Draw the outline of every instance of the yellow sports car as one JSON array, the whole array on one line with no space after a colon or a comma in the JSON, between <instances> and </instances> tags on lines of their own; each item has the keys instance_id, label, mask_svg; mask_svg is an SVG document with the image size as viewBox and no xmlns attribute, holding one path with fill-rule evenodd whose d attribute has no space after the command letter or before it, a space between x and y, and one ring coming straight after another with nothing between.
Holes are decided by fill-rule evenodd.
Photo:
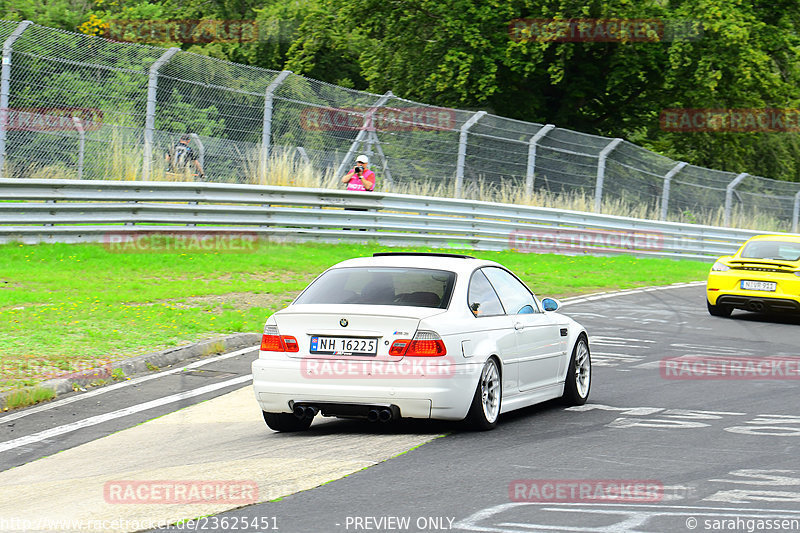
<instances>
[{"instance_id":1,"label":"yellow sports car","mask_svg":"<svg viewBox=\"0 0 800 533\"><path fill-rule=\"evenodd\" d=\"M707 284L707 305L709 313L714 316L728 317L734 308L756 312L800 312L800 236L774 235L760 235L752 238L745 242L735 255L721 257L714 263L709 274Z\"/></svg>"}]
</instances>

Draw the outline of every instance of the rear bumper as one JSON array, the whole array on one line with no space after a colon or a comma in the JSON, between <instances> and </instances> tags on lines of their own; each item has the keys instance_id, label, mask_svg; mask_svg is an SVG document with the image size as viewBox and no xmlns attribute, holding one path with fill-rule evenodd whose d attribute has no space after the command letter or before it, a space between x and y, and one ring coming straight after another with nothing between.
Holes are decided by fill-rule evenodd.
<instances>
[{"instance_id":1,"label":"rear bumper","mask_svg":"<svg viewBox=\"0 0 800 533\"><path fill-rule=\"evenodd\" d=\"M756 296L723 294L718 296L716 300L716 305L726 305L739 309L757 312L781 312L800 313L800 303L796 300L784 298L777 298Z\"/></svg>"},{"instance_id":2,"label":"rear bumper","mask_svg":"<svg viewBox=\"0 0 800 533\"><path fill-rule=\"evenodd\" d=\"M448 420L460 420L466 417L477 385L483 362L473 362L454 365L442 365L442 372L430 371L431 367L426 365L426 372L392 376L390 372L379 377L368 375L353 377L349 375L324 375L309 373L309 365L297 359L259 359L252 362L253 386L257 402L263 411L276 413L281 412L290 413L294 403L311 404L324 404L377 405L396 406L400 417Z\"/></svg>"},{"instance_id":3,"label":"rear bumper","mask_svg":"<svg viewBox=\"0 0 800 533\"><path fill-rule=\"evenodd\" d=\"M791 274L777 273L767 273L733 269L723 272L711 272L708 277L706 294L708 302L712 305L727 305L737 309L759 312L800 312L800 277ZM776 291L759 291L743 289L741 285L743 280L750 280L776 283Z\"/></svg>"}]
</instances>

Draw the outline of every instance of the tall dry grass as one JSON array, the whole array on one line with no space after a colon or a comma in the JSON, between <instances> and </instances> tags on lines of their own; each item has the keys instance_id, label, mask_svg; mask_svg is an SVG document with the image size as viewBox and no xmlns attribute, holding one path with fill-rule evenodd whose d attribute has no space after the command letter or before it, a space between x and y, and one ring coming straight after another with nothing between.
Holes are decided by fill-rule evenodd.
<instances>
[{"instance_id":1,"label":"tall dry grass","mask_svg":"<svg viewBox=\"0 0 800 533\"><path fill-rule=\"evenodd\" d=\"M333 169L327 169L321 172L313 168L311 164L296 158L292 152L286 151L271 156L267 163L266 172L262 169L260 155L260 151L254 151L245 158L244 174L247 183L258 185L289 186L315 188L324 188L328 189L337 188Z\"/></svg>"},{"instance_id":2,"label":"tall dry grass","mask_svg":"<svg viewBox=\"0 0 800 533\"><path fill-rule=\"evenodd\" d=\"M254 150L243 157L244 163L241 176L209 176L211 181L343 190L343 185L330 168L320 172L309 162L299 159L294 151L282 151L269 157L265 173L260 162L260 150ZM518 205L526 205L592 213L594 209L594 197L581 190L565 191L538 190L527 196L523 182L510 180L499 183L479 179L464 186L461 197L467 199ZM106 154L90 154L101 161L100 170L107 179L135 181L141 179L143 151L139 142L131 138L127 130L113 128L110 142L106 144ZM450 198L454 197L454 180L398 180L389 184L379 177L376 190L391 193ZM737 205L732 209L731 227L763 231L790 231L790 222L778 219L758 210ZM71 166L59 163L47 165L16 160L6 160L6 171L11 175L18 172L32 178L43 179L77 179L77 172ZM616 197L603 199L600 213L642 219L659 220L661 207ZM724 226L724 206L714 209L668 214L668 221L715 226ZM184 172L168 172L162 151L154 149L150 180L184 182L200 179L188 170Z\"/></svg>"},{"instance_id":3,"label":"tall dry grass","mask_svg":"<svg viewBox=\"0 0 800 533\"><path fill-rule=\"evenodd\" d=\"M594 212L594 197L582 191L535 191L530 195L526 195L523 183L508 181L499 184L480 179L464 187L461 197L465 199L520 205L526 205L584 212ZM299 161L289 153L271 158L266 175L260 171L260 165L250 164L246 173L249 183L264 185L273 185L336 189L345 187L333 175L330 169L324 172L316 171L311 164ZM451 198L455 195L452 180L435 182L431 180L410 182L396 181L390 184L381 182L380 177L377 190L389 193ZM763 231L790 231L789 222L778 219L762 212L736 205L731 213L731 227ZM617 197L603 199L600 213L634 218L656 220L660 219L660 206L641 203ZM712 210L668 214L667 221L714 226L724 226L724 206Z\"/></svg>"}]
</instances>

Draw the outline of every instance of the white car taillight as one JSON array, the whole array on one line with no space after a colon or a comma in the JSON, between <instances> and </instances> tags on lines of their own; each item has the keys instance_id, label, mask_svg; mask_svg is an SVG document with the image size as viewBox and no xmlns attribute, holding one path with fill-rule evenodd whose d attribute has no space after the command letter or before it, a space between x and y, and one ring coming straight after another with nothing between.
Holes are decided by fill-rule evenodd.
<instances>
[{"instance_id":1,"label":"white car taillight","mask_svg":"<svg viewBox=\"0 0 800 533\"><path fill-rule=\"evenodd\" d=\"M413 339L399 339L394 341L389 351L389 355L398 356L413 356L420 357L443 356L447 354L445 345L441 338L436 332L430 331L417 331Z\"/></svg>"},{"instance_id":2,"label":"white car taillight","mask_svg":"<svg viewBox=\"0 0 800 533\"><path fill-rule=\"evenodd\" d=\"M260 349L263 351L284 352L299 352L299 346L297 340L292 336L281 336L276 325L266 325L262 337Z\"/></svg>"}]
</instances>

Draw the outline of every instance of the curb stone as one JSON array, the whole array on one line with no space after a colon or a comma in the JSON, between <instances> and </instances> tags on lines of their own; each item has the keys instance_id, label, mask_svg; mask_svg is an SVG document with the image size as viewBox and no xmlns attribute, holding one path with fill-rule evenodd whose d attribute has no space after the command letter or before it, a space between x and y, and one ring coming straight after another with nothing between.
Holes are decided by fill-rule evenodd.
<instances>
[{"instance_id":1,"label":"curb stone","mask_svg":"<svg viewBox=\"0 0 800 533\"><path fill-rule=\"evenodd\" d=\"M127 376L156 370L152 367L160 368L170 366L188 359L222 353L252 346L258 346L261 339L261 333L240 333L219 338L211 339L188 345L176 347L110 363L98 368L88 369L70 374L69 378L60 378L48 380L38 384L35 387L48 388L54 391L57 396L73 391L75 386L84 386L98 379L111 379L111 375L114 370L121 369ZM34 389L34 387L23 387L25 388L0 393L0 409L6 404L6 399L10 394L21 391Z\"/></svg>"}]
</instances>

